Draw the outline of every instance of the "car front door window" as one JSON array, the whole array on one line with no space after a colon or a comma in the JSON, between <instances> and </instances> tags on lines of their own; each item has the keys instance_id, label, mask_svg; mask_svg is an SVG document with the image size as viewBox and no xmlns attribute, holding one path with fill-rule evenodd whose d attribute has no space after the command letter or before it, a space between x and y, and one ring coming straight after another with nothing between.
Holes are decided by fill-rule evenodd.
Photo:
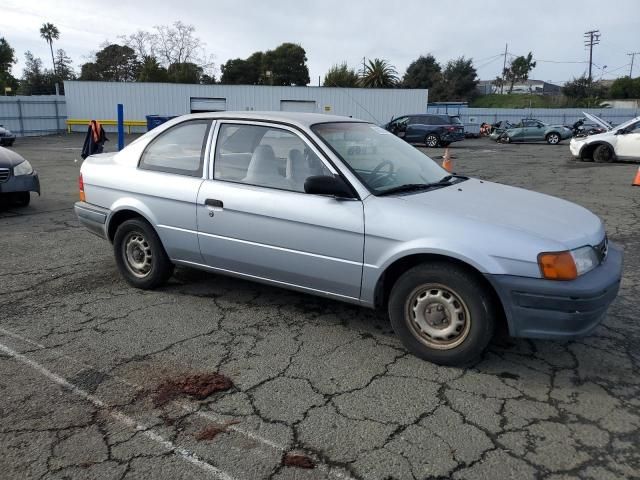
<instances>
[{"instance_id":1,"label":"car front door window","mask_svg":"<svg viewBox=\"0 0 640 480\"><path fill-rule=\"evenodd\" d=\"M223 124L219 131L214 162L214 179L243 183L256 186L274 188L304 193L304 184L307 177L319 175L332 175L319 158L299 136L287 130L271 127L251 125Z\"/></svg>"}]
</instances>

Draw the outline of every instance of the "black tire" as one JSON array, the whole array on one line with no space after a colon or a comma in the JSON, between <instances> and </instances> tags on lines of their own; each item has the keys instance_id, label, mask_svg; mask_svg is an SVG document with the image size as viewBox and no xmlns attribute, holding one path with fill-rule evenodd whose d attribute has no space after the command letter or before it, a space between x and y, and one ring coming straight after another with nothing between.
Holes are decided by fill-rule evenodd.
<instances>
[{"instance_id":1,"label":"black tire","mask_svg":"<svg viewBox=\"0 0 640 480\"><path fill-rule=\"evenodd\" d=\"M30 192L16 192L12 194L12 198L11 199L13 204L19 207L25 207L29 205L30 203Z\"/></svg>"},{"instance_id":2,"label":"black tire","mask_svg":"<svg viewBox=\"0 0 640 480\"><path fill-rule=\"evenodd\" d=\"M615 158L614 150L610 145L606 144L601 144L594 150L593 155L593 161L600 163L607 163L612 162Z\"/></svg>"},{"instance_id":3,"label":"black tire","mask_svg":"<svg viewBox=\"0 0 640 480\"><path fill-rule=\"evenodd\" d=\"M408 270L398 279L392 289L388 306L389 315L392 327L407 349L418 357L440 365L459 366L466 366L476 362L491 340L495 329L495 310L492 296L488 289L470 273L455 264L445 263L425 263ZM438 335L447 335L451 335L451 339L437 339ZM437 332L433 336L429 336L429 331ZM437 325L431 320L444 322Z\"/></svg>"},{"instance_id":4,"label":"black tire","mask_svg":"<svg viewBox=\"0 0 640 480\"><path fill-rule=\"evenodd\" d=\"M551 132L547 134L545 138L548 144L552 145L556 145L560 143L561 139L560 135L556 132Z\"/></svg>"},{"instance_id":5,"label":"black tire","mask_svg":"<svg viewBox=\"0 0 640 480\"><path fill-rule=\"evenodd\" d=\"M426 146L430 148L434 148L438 146L440 142L438 135L437 135L433 133L429 133L425 138L425 142Z\"/></svg>"},{"instance_id":6,"label":"black tire","mask_svg":"<svg viewBox=\"0 0 640 480\"><path fill-rule=\"evenodd\" d=\"M135 218L123 222L116 230L113 244L116 263L121 274L131 286L142 289L153 289L164 284L169 279L173 272L174 266L169 259L157 234L151 225L143 219Z\"/></svg>"}]
</instances>

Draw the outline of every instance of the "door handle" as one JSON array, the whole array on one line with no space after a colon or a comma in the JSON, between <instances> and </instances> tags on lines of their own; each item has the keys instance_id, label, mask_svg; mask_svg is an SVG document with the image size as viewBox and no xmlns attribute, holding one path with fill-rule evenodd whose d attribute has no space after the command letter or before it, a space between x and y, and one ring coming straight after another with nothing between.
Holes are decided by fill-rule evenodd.
<instances>
[{"instance_id":1,"label":"door handle","mask_svg":"<svg viewBox=\"0 0 640 480\"><path fill-rule=\"evenodd\" d=\"M220 200L207 198L204 203L207 207L223 209L223 202Z\"/></svg>"}]
</instances>

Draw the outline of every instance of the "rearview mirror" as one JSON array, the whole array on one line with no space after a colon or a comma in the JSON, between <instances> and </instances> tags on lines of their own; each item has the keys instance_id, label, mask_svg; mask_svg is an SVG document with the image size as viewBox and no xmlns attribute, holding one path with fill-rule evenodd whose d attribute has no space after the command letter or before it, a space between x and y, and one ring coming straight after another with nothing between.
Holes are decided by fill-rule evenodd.
<instances>
[{"instance_id":1,"label":"rearview mirror","mask_svg":"<svg viewBox=\"0 0 640 480\"><path fill-rule=\"evenodd\" d=\"M349 187L341 177L335 176L311 176L306 179L304 185L305 192L309 194L330 195L341 198L353 198L353 195Z\"/></svg>"}]
</instances>

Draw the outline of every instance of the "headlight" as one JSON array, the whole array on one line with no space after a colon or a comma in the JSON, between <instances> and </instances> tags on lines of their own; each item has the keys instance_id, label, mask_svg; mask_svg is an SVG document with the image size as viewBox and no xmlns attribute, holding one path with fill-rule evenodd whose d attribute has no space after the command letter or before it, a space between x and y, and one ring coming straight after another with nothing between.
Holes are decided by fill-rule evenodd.
<instances>
[{"instance_id":1,"label":"headlight","mask_svg":"<svg viewBox=\"0 0 640 480\"><path fill-rule=\"evenodd\" d=\"M26 160L25 160L14 167L14 175L17 176L24 175L28 175L32 173L33 169L30 163Z\"/></svg>"},{"instance_id":2,"label":"headlight","mask_svg":"<svg viewBox=\"0 0 640 480\"><path fill-rule=\"evenodd\" d=\"M558 252L549 252L538 254L538 261L543 278L557 280L572 280L596 267L599 262L596 252L591 246L585 246L570 251Z\"/></svg>"}]
</instances>

